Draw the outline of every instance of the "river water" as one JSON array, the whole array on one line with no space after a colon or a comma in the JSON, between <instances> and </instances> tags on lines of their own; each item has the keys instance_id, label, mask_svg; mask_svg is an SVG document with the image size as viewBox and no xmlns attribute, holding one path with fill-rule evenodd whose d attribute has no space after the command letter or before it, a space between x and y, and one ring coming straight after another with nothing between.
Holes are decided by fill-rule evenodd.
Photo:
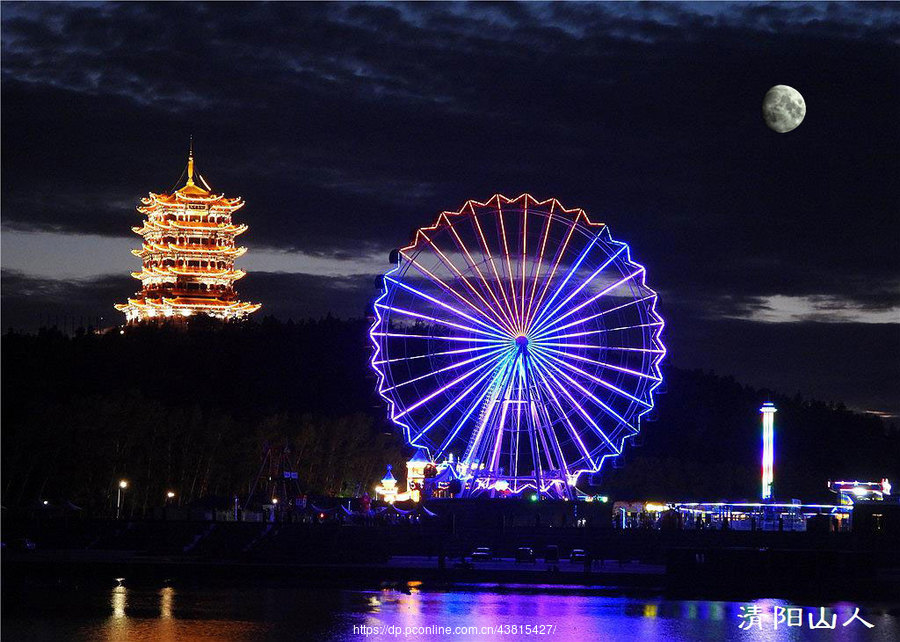
<instances>
[{"instance_id":1,"label":"river water","mask_svg":"<svg viewBox=\"0 0 900 642\"><path fill-rule=\"evenodd\" d=\"M164 641L221 640L319 640L326 642L377 640L442 640L446 641L539 640L555 641L678 640L900 640L900 602L866 603L792 604L779 599L747 602L669 600L659 597L631 597L555 587L524 587L512 590L482 585L457 587L453 590L425 590L416 584L371 591L354 590L281 588L131 587L123 580L115 586L46 586L3 591L2 640L157 640ZM835 629L820 628L822 622L830 625L834 616Z\"/></svg>"}]
</instances>

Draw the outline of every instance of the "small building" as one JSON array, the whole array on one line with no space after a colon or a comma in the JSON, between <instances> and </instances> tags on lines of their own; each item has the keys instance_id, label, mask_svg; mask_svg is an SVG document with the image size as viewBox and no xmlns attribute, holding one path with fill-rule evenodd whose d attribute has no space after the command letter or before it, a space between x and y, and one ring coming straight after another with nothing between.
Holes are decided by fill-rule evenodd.
<instances>
[{"instance_id":1,"label":"small building","mask_svg":"<svg viewBox=\"0 0 900 642\"><path fill-rule=\"evenodd\" d=\"M408 493L401 497L396 486L397 481L392 472L392 465L388 464L385 476L381 479L381 484L375 487L376 497L382 499L388 503L392 503L396 501L401 501L408 498Z\"/></svg>"}]
</instances>

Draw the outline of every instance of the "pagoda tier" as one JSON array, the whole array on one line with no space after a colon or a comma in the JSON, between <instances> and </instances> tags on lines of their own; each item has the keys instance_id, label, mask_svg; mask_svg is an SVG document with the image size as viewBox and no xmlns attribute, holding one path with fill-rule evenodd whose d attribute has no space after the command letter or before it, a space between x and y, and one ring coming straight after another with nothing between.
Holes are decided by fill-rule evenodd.
<instances>
[{"instance_id":1,"label":"pagoda tier","mask_svg":"<svg viewBox=\"0 0 900 642\"><path fill-rule=\"evenodd\" d=\"M125 312L127 323L136 323L149 320L204 315L222 319L240 318L259 309L261 305L238 301L233 282L245 276L245 272L234 267L234 260L246 253L246 248L236 246L235 238L247 230L247 226L232 224L232 214L245 205L241 198L229 198L213 192L201 175L196 173L202 186L194 183L194 161L192 151L188 160L186 184L171 194L150 194L136 210L146 216L141 226L131 228L144 239L142 247L131 252L143 260L142 269L131 274L143 284L141 290L126 303L115 305L116 309Z\"/></svg>"}]
</instances>

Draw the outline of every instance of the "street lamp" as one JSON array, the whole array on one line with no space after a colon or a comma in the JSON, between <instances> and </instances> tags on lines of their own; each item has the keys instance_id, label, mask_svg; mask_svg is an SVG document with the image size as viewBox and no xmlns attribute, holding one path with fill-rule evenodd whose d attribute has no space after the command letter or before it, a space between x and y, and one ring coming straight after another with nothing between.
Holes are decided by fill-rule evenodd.
<instances>
[{"instance_id":1,"label":"street lamp","mask_svg":"<svg viewBox=\"0 0 900 642\"><path fill-rule=\"evenodd\" d=\"M120 519L123 500L124 491L128 488L128 481L123 479L119 481L118 485L117 494L117 504L116 519Z\"/></svg>"},{"instance_id":2,"label":"street lamp","mask_svg":"<svg viewBox=\"0 0 900 642\"><path fill-rule=\"evenodd\" d=\"M169 491L166 493L166 497L170 500L174 498L175 497L175 493L173 491Z\"/></svg>"}]
</instances>

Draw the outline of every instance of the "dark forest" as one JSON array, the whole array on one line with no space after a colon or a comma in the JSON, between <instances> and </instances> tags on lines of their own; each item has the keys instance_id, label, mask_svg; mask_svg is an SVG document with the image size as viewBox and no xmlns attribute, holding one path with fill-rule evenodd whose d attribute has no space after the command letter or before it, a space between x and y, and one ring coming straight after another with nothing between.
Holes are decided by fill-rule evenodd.
<instances>
[{"instance_id":1,"label":"dark forest","mask_svg":"<svg viewBox=\"0 0 900 642\"><path fill-rule=\"evenodd\" d=\"M410 454L387 420L368 366L367 321L333 319L284 323L269 317L261 321L222 326L196 322L189 329L140 327L96 333L86 329L68 337L54 328L31 334L9 332L2 337L2 483L4 507L26 507L44 501L69 502L97 514L113 506L116 480L126 476L131 482L129 513L142 516L160 505L167 489L176 489L179 503L226 502L235 494L246 495L268 445L289 444L302 489L312 495L357 496L370 491L390 462L399 473ZM777 404L775 494L781 499L830 500L826 480L838 478L869 480L900 476L900 433L896 425L875 417L852 412L839 403L817 401L746 387L730 377L667 366L659 403L623 456L602 472L597 490L615 499L692 500L754 499L758 496L760 441L758 406L769 399Z\"/></svg>"}]
</instances>

